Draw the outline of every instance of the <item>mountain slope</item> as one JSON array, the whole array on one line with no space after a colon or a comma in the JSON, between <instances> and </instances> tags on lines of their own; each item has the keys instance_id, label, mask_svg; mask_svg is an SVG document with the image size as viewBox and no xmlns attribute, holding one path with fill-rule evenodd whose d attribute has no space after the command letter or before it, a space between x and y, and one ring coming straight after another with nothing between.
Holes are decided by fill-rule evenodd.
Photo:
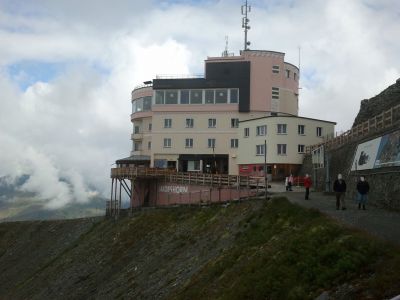
<instances>
[{"instance_id":1,"label":"mountain slope","mask_svg":"<svg viewBox=\"0 0 400 300\"><path fill-rule=\"evenodd\" d=\"M85 299L89 298L170 299L314 299L323 291L328 289L333 296L343 293L355 299L379 299L400 294L400 252L398 248L372 239L360 233L348 230L313 210L308 210L292 204L282 197L266 203L254 200L225 206L197 207L186 207L144 210L116 221L102 218L61 221L0 223L0 298L11 299ZM350 282L353 288L346 288Z\"/></svg>"}]
</instances>

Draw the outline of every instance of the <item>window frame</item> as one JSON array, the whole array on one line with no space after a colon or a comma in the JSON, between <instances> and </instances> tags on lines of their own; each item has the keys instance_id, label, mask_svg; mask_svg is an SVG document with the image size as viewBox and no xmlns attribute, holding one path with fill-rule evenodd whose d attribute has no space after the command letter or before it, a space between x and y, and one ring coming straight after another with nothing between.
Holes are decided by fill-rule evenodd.
<instances>
[{"instance_id":1,"label":"window frame","mask_svg":"<svg viewBox=\"0 0 400 300\"><path fill-rule=\"evenodd\" d=\"M231 128L239 128L239 118L231 118Z\"/></svg>"},{"instance_id":2,"label":"window frame","mask_svg":"<svg viewBox=\"0 0 400 300\"><path fill-rule=\"evenodd\" d=\"M267 134L267 125L258 125L260 126L256 126L256 136L266 136Z\"/></svg>"},{"instance_id":3,"label":"window frame","mask_svg":"<svg viewBox=\"0 0 400 300\"><path fill-rule=\"evenodd\" d=\"M208 121L208 128L216 128L217 124L217 122L216 118L209 118Z\"/></svg>"},{"instance_id":4,"label":"window frame","mask_svg":"<svg viewBox=\"0 0 400 300\"><path fill-rule=\"evenodd\" d=\"M164 118L164 128L172 128L172 118Z\"/></svg>"},{"instance_id":5,"label":"window frame","mask_svg":"<svg viewBox=\"0 0 400 300\"><path fill-rule=\"evenodd\" d=\"M277 155L282 156L286 156L287 154L287 144L277 144Z\"/></svg>"},{"instance_id":6,"label":"window frame","mask_svg":"<svg viewBox=\"0 0 400 300\"><path fill-rule=\"evenodd\" d=\"M281 123L279 124L277 124L277 134L280 135L287 135L287 124Z\"/></svg>"},{"instance_id":7,"label":"window frame","mask_svg":"<svg viewBox=\"0 0 400 300\"><path fill-rule=\"evenodd\" d=\"M163 148L172 148L172 139L170 138L164 138L163 143Z\"/></svg>"},{"instance_id":8,"label":"window frame","mask_svg":"<svg viewBox=\"0 0 400 300\"><path fill-rule=\"evenodd\" d=\"M304 136L305 134L305 125L299 124L298 127L298 135Z\"/></svg>"},{"instance_id":9,"label":"window frame","mask_svg":"<svg viewBox=\"0 0 400 300\"><path fill-rule=\"evenodd\" d=\"M185 138L185 148L193 148L193 138Z\"/></svg>"},{"instance_id":10,"label":"window frame","mask_svg":"<svg viewBox=\"0 0 400 300\"><path fill-rule=\"evenodd\" d=\"M185 121L185 128L194 128L194 119L192 118L186 118Z\"/></svg>"},{"instance_id":11,"label":"window frame","mask_svg":"<svg viewBox=\"0 0 400 300\"><path fill-rule=\"evenodd\" d=\"M234 149L238 148L239 143L239 139L235 138L232 138L230 141L230 148Z\"/></svg>"},{"instance_id":12,"label":"window frame","mask_svg":"<svg viewBox=\"0 0 400 300\"><path fill-rule=\"evenodd\" d=\"M266 148L265 150L265 144L258 144L260 145L256 145L256 156L264 156L266 152L265 153Z\"/></svg>"},{"instance_id":13,"label":"window frame","mask_svg":"<svg viewBox=\"0 0 400 300\"><path fill-rule=\"evenodd\" d=\"M216 143L216 139L214 138L208 138L208 148L214 148L215 150Z\"/></svg>"}]
</instances>

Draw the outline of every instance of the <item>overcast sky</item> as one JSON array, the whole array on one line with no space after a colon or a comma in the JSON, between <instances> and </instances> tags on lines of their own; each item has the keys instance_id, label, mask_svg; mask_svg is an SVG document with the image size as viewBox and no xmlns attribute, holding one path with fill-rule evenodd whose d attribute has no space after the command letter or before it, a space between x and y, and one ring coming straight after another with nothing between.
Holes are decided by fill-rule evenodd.
<instances>
[{"instance_id":1,"label":"overcast sky","mask_svg":"<svg viewBox=\"0 0 400 300\"><path fill-rule=\"evenodd\" d=\"M130 93L135 86L160 74L202 74L206 56L219 56L225 47L225 36L229 36L229 51L238 54L243 44L240 8L242 1L236 0L173 1L95 0L0 0L0 177L7 176L11 180L23 174L32 175L22 188L27 191L36 192L53 209L75 201L84 202L97 193L108 196L110 187L109 170L115 160L129 155L131 148L130 135L132 131ZM251 6L249 39L252 49L285 52L285 61L299 65L299 46L301 50L300 115L337 122L336 131L349 130L362 100L376 95L400 77L400 2L396 0L248 0Z\"/></svg>"}]
</instances>

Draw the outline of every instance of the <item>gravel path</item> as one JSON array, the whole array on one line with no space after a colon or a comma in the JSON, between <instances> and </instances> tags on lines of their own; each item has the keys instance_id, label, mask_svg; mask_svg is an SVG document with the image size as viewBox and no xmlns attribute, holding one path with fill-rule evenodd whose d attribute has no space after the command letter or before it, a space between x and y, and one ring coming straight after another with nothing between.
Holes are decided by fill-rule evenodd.
<instances>
[{"instance_id":1,"label":"gravel path","mask_svg":"<svg viewBox=\"0 0 400 300\"><path fill-rule=\"evenodd\" d=\"M400 213L377 208L367 204L366 210L358 210L358 205L350 195L346 195L346 210L336 210L336 200L334 195L326 195L320 192L315 192L311 191L309 200L304 200L304 188L300 187L294 187L292 192L286 192L283 185L276 184L272 184L270 191L275 196L281 195L287 197L292 203L296 203L308 208L313 208L317 209L323 213L332 217L349 226L363 230L373 235L396 244L400 246Z\"/></svg>"}]
</instances>

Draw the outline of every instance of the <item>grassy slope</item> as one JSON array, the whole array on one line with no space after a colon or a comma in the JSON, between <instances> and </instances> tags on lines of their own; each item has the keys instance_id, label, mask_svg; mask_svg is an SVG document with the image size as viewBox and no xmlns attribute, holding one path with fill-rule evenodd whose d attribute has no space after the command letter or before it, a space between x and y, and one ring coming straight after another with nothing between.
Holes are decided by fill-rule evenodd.
<instances>
[{"instance_id":1,"label":"grassy slope","mask_svg":"<svg viewBox=\"0 0 400 300\"><path fill-rule=\"evenodd\" d=\"M355 299L379 299L400 293L400 258L399 249L356 232L345 229L315 211L306 210L283 199L276 199L265 205L259 200L222 207L158 209L143 211L130 218L124 218L118 221L96 219L50 222L32 222L0 224L0 298L29 298L34 299L57 298L117 298L148 299L158 298L181 299L313 299L324 290L334 290L346 283L352 283L351 296Z\"/></svg>"}]
</instances>

